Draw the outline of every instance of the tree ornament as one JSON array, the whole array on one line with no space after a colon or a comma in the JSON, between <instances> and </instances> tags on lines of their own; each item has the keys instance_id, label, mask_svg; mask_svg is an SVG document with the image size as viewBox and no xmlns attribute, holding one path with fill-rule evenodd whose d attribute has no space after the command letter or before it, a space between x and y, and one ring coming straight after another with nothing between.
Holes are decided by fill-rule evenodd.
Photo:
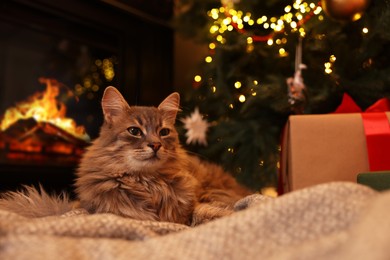
<instances>
[{"instance_id":1,"label":"tree ornament","mask_svg":"<svg viewBox=\"0 0 390 260\"><path fill-rule=\"evenodd\" d=\"M207 146L207 142L206 135L209 125L207 121L203 119L203 116L199 113L199 109L195 108L194 112L189 116L182 119L180 120L184 123L184 127L187 131L186 134L185 134L187 138L186 143L189 144L197 144Z\"/></svg>"},{"instance_id":2,"label":"tree ornament","mask_svg":"<svg viewBox=\"0 0 390 260\"><path fill-rule=\"evenodd\" d=\"M291 107L295 114L302 114L304 110L304 106L306 102L306 87L303 80L302 75L302 69L306 69L308 67L302 63L302 38L299 38L299 42L296 48L295 65L295 70L294 77L289 77L286 81L288 89L288 101Z\"/></svg>"},{"instance_id":3,"label":"tree ornament","mask_svg":"<svg viewBox=\"0 0 390 260\"><path fill-rule=\"evenodd\" d=\"M337 20L348 21L355 21L361 18L361 17L368 6L370 1L368 0L321 0L321 4L323 9L328 16L332 18Z\"/></svg>"}]
</instances>

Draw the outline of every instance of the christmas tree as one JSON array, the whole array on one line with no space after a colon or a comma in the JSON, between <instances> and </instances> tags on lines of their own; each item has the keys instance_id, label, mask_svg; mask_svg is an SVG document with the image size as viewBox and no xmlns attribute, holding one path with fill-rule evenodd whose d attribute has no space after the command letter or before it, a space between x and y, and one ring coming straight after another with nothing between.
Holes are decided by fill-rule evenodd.
<instances>
[{"instance_id":1,"label":"christmas tree","mask_svg":"<svg viewBox=\"0 0 390 260\"><path fill-rule=\"evenodd\" d=\"M182 93L184 113L182 135L187 140L188 149L221 164L235 175L239 181L256 190L269 186L277 187L281 133L289 115L296 114L332 113L339 104L344 93L349 94L363 110L380 98L390 96L390 30L390 1L336 0L309 1L255 0L182 0L177 2L181 10L175 21L179 33L208 44L209 54L199 68L199 75L194 75L194 83L190 93Z\"/></svg>"}]
</instances>

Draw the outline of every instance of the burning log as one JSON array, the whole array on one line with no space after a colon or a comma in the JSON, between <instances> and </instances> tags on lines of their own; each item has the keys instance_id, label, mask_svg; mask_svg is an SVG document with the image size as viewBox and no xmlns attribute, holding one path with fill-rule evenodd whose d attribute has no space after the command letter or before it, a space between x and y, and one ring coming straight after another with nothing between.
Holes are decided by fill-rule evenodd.
<instances>
[{"instance_id":1,"label":"burning log","mask_svg":"<svg viewBox=\"0 0 390 260\"><path fill-rule=\"evenodd\" d=\"M74 149L73 148L84 148L88 143L81 139L77 138L60 128L51 123L45 122L37 122L34 118L29 118L31 119L19 120L3 132L0 135L1 142L8 146L10 150L17 151L17 150L29 152L42 152L49 153L51 152L63 154L72 154Z\"/></svg>"},{"instance_id":2,"label":"burning log","mask_svg":"<svg viewBox=\"0 0 390 260\"><path fill-rule=\"evenodd\" d=\"M48 162L71 163L76 163L80 157L88 143L81 139L77 138L51 123L45 122L38 122L32 118L30 119L23 119L16 122L5 131L0 133L0 147L2 147L2 156L9 160L18 160L42 162L43 161Z\"/></svg>"}]
</instances>

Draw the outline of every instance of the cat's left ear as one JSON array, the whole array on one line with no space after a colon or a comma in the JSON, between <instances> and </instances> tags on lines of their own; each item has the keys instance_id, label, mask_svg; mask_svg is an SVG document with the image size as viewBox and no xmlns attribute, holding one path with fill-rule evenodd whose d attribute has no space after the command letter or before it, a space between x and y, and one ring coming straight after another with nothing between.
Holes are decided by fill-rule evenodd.
<instances>
[{"instance_id":1,"label":"cat's left ear","mask_svg":"<svg viewBox=\"0 0 390 260\"><path fill-rule=\"evenodd\" d=\"M164 112L164 114L169 122L173 124L175 123L176 117L177 114L180 109L179 110L180 101L180 97L179 93L175 92L171 94L166 98L162 101L158 107L159 110Z\"/></svg>"}]
</instances>

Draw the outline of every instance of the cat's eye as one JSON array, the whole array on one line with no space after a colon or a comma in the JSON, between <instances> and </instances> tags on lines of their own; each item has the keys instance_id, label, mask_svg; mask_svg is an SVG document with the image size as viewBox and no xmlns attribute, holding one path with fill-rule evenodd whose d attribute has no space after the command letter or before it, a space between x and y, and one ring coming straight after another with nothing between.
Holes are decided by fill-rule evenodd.
<instances>
[{"instance_id":1,"label":"cat's eye","mask_svg":"<svg viewBox=\"0 0 390 260\"><path fill-rule=\"evenodd\" d=\"M143 133L140 128L136 127L130 127L127 129L130 134L134 136L142 136L143 134Z\"/></svg>"},{"instance_id":2,"label":"cat's eye","mask_svg":"<svg viewBox=\"0 0 390 260\"><path fill-rule=\"evenodd\" d=\"M169 135L170 131L170 129L166 128L164 128L160 130L159 135L161 136L165 136Z\"/></svg>"}]
</instances>

